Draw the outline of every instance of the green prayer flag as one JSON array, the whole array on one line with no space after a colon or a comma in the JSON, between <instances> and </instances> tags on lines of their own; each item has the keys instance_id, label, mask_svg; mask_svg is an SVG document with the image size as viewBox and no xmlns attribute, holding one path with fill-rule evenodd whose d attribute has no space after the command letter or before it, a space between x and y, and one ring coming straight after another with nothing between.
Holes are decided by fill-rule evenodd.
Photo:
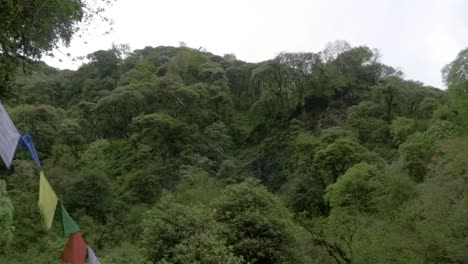
<instances>
[{"instance_id":1,"label":"green prayer flag","mask_svg":"<svg viewBox=\"0 0 468 264\"><path fill-rule=\"evenodd\" d=\"M60 203L60 210L61 220L63 232L65 237L67 237L74 233L79 231L80 230L79 227L71 217L63 205L61 201L59 201Z\"/></svg>"},{"instance_id":2,"label":"green prayer flag","mask_svg":"<svg viewBox=\"0 0 468 264\"><path fill-rule=\"evenodd\" d=\"M54 191L49 183L46 178L42 170L40 172L39 196L39 201L38 203L43 220L43 223L46 230L48 230L51 228L56 208L58 199Z\"/></svg>"}]
</instances>

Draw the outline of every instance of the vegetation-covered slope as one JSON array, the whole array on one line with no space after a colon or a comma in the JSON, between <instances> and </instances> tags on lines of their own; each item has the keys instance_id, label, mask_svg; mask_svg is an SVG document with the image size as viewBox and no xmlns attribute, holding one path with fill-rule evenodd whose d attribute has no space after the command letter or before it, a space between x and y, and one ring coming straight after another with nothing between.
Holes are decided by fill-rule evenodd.
<instances>
[{"instance_id":1,"label":"vegetation-covered slope","mask_svg":"<svg viewBox=\"0 0 468 264\"><path fill-rule=\"evenodd\" d=\"M52 185L103 263L467 263L468 208L467 197L468 168L465 161L468 142L465 131L467 120L466 90L468 86L466 50L443 70L449 89L445 91L403 79L401 72L381 63L377 51L364 47L352 47L339 40L318 53L284 53L271 60L254 64L237 60L234 55L219 56L185 47L149 47L131 52L119 47L89 54L89 62L75 71L53 69L42 63L37 63L29 74L18 73L9 98L3 101L20 132L30 132ZM38 179L36 168L25 152L18 152L11 171L1 170L7 192L0 186L0 263L59 263L58 257L65 243L58 226L46 234L41 228L37 204Z\"/></svg>"}]
</instances>

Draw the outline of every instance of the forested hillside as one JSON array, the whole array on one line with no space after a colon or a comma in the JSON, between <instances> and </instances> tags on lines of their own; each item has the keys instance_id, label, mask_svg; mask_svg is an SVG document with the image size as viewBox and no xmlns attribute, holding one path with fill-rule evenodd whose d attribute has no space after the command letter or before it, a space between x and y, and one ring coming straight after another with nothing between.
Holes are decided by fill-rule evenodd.
<instances>
[{"instance_id":1,"label":"forested hillside","mask_svg":"<svg viewBox=\"0 0 468 264\"><path fill-rule=\"evenodd\" d=\"M20 132L32 135L50 183L104 264L132 263L225 264L253 263L468 263L468 138L465 131L468 124L468 50L462 51L453 63L442 70L449 90L444 91L404 78L402 72L380 62L378 52L365 46L353 47L343 41L335 41L319 53L282 53L272 60L256 63L242 62L233 55L220 56L187 47L149 47L131 52L124 45L88 54L88 62L75 71L54 69L42 63L36 63L25 71L18 70L10 92L2 101ZM37 205L38 189L38 171L26 151L18 151L11 170L1 167L0 172L7 186L0 186L0 263L60 263L59 256L65 242L58 220L49 233L43 230Z\"/></svg>"}]
</instances>

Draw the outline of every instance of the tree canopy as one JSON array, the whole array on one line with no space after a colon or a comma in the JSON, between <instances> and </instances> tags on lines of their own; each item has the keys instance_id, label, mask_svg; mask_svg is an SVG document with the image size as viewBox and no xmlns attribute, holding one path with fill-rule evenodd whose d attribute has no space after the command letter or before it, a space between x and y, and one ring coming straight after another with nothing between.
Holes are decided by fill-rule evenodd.
<instances>
[{"instance_id":1,"label":"tree canopy","mask_svg":"<svg viewBox=\"0 0 468 264\"><path fill-rule=\"evenodd\" d=\"M221 56L188 47L148 47L131 51L125 45L94 52L77 71L53 69L43 63L36 63L29 72L19 72L11 79L10 94L2 101L21 133L30 132L51 184L103 263L340 263L464 263L468 261L466 251L467 183L466 150L468 143L465 131L468 119L466 114L466 49L443 70L449 90L444 91L404 78L401 72L381 62L379 51L363 46L355 47L338 40L319 52L282 53L268 61L250 63L239 60L232 54ZM37 206L38 184L35 166L25 151L19 149L11 170L0 167L0 263L56 263L64 242L57 225L48 233L41 230ZM36 25L45 27L40 40L26 34L29 42L15 42L16 48L3 44L15 39L13 29L0 37L1 47L22 54L22 45L42 44L24 54L34 60L77 29L78 23L85 15L84 2L50 1L57 5L40 8L42 1L28 1L38 6ZM18 12L33 12L22 8L27 1L4 1L0 6ZM52 11L62 14L59 25L48 24L47 17ZM13 17L5 16L6 20L16 26Z\"/></svg>"},{"instance_id":2,"label":"tree canopy","mask_svg":"<svg viewBox=\"0 0 468 264\"><path fill-rule=\"evenodd\" d=\"M84 1L62 0L6 0L0 2L0 16L2 20L0 24L0 98L8 95L10 83L13 81L13 76L18 67L40 59L45 54L51 54L52 50L60 44L69 45L73 35L80 30L83 25L87 22L104 11L103 4L110 4L113 0L96 0Z\"/></svg>"}]
</instances>

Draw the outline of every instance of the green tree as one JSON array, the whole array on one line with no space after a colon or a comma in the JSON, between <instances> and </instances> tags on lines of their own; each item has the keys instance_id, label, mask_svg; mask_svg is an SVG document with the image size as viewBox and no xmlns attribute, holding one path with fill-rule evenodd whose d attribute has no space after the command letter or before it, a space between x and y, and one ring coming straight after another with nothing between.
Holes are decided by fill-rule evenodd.
<instances>
[{"instance_id":1,"label":"green tree","mask_svg":"<svg viewBox=\"0 0 468 264\"><path fill-rule=\"evenodd\" d=\"M369 216L377 212L379 197L382 192L383 185L379 176L379 172L376 167L365 162L361 162L348 169L344 175L338 178L337 182L332 184L327 187L325 196L331 207L330 215L327 217L319 217L307 221L305 227L312 233L314 243L323 248L332 259L337 263L355 263L355 258L358 256L359 250L356 246L360 240L360 236L370 221Z\"/></svg>"},{"instance_id":2,"label":"green tree","mask_svg":"<svg viewBox=\"0 0 468 264\"><path fill-rule=\"evenodd\" d=\"M147 60L140 62L140 61L130 70L123 75L120 79L119 83L123 86L124 85L142 83L148 82L149 83L157 83L158 79L157 79L155 74L156 70L154 65L148 61Z\"/></svg>"},{"instance_id":3,"label":"green tree","mask_svg":"<svg viewBox=\"0 0 468 264\"><path fill-rule=\"evenodd\" d=\"M255 65L247 63L244 64L231 66L226 69L226 76L228 79L228 84L231 94L235 95L234 101L237 109L242 109L246 110L251 104L253 100L253 97L249 95L250 82L250 77Z\"/></svg>"},{"instance_id":4,"label":"green tree","mask_svg":"<svg viewBox=\"0 0 468 264\"><path fill-rule=\"evenodd\" d=\"M3 17L0 26L0 97L7 95L9 83L12 79L15 71L17 67L24 63L28 63L34 60L40 59L43 54L51 51L58 46L59 41L68 46L72 37L80 28L80 22L85 21L90 21L95 15L99 15L103 10L102 5L94 5L89 1L75 1L67 0L63 1L59 0L49 1L38 0L30 1L25 0L13 1L8 0L0 2L0 17ZM108 4L111 1L101 1Z\"/></svg>"},{"instance_id":5,"label":"green tree","mask_svg":"<svg viewBox=\"0 0 468 264\"><path fill-rule=\"evenodd\" d=\"M75 181L66 195L66 201L67 207L72 212L82 209L88 215L93 217L102 223L106 222L107 215L112 211L113 200L110 182L105 173L97 170L85 170L80 173L80 177Z\"/></svg>"},{"instance_id":6,"label":"green tree","mask_svg":"<svg viewBox=\"0 0 468 264\"><path fill-rule=\"evenodd\" d=\"M13 232L14 228L13 223L13 212L14 210L11 201L7 195L6 184L4 180L0 180L0 253L4 253L9 246L13 238Z\"/></svg>"},{"instance_id":7,"label":"green tree","mask_svg":"<svg viewBox=\"0 0 468 264\"><path fill-rule=\"evenodd\" d=\"M84 130L76 120L72 119L65 119L60 123L58 132L59 138L57 139L57 143L61 143L70 146L76 154L82 147L86 141L83 135Z\"/></svg>"},{"instance_id":8,"label":"green tree","mask_svg":"<svg viewBox=\"0 0 468 264\"><path fill-rule=\"evenodd\" d=\"M376 211L376 205L373 199L377 196L376 193L380 187L378 179L376 179L379 172L376 167L363 162L355 165L348 170L344 175L337 180L337 182L327 187L325 197L329 202L332 209L342 207L349 209L351 213L357 212L364 213Z\"/></svg>"},{"instance_id":9,"label":"green tree","mask_svg":"<svg viewBox=\"0 0 468 264\"><path fill-rule=\"evenodd\" d=\"M226 158L232 147L232 141L227 129L224 123L220 122L215 122L209 126L203 131L203 135L206 140L207 154L206 152L207 157L208 157L215 161L219 164Z\"/></svg>"},{"instance_id":10,"label":"green tree","mask_svg":"<svg viewBox=\"0 0 468 264\"><path fill-rule=\"evenodd\" d=\"M99 78L116 77L118 73L119 67L121 60L118 55L118 50L114 48L109 50L100 50L87 55L87 58L89 61L88 65L94 70L90 77Z\"/></svg>"},{"instance_id":11,"label":"green tree","mask_svg":"<svg viewBox=\"0 0 468 264\"><path fill-rule=\"evenodd\" d=\"M193 254L205 254L210 255L210 249L214 257L219 248L216 239L209 242L205 241L209 245L214 247L202 249L195 244L189 245L192 240L199 235L203 236L205 232L211 232L216 230L216 226L211 217L212 212L202 207L196 206L186 206L178 203L166 195L152 210L148 211L144 217L142 239L142 243L144 251L147 257L154 263L165 260L170 262L174 259L184 260L188 261L193 260ZM193 247L194 251L187 251L188 247ZM226 249L227 256L219 256L222 257L229 257L229 253ZM197 243L204 243L198 239ZM199 251L203 249L206 253Z\"/></svg>"},{"instance_id":12,"label":"green tree","mask_svg":"<svg viewBox=\"0 0 468 264\"><path fill-rule=\"evenodd\" d=\"M101 130L106 135L121 137L128 137L129 127L133 118L145 113L147 103L147 99L145 96L145 90L153 88L155 86L150 83L149 87L145 84L140 84L138 85L132 85L120 87L111 92L110 94L100 99L93 110L96 114Z\"/></svg>"},{"instance_id":13,"label":"green tree","mask_svg":"<svg viewBox=\"0 0 468 264\"><path fill-rule=\"evenodd\" d=\"M299 112L303 115L305 114L305 98L308 92L308 86L313 83L313 73L321 66L322 62L319 54L309 53L305 53L302 52L298 53L282 53L277 56L277 60L279 60L281 64L283 64L290 68L293 75L293 81L297 91L297 98L294 100L297 104L297 108Z\"/></svg>"},{"instance_id":14,"label":"green tree","mask_svg":"<svg viewBox=\"0 0 468 264\"><path fill-rule=\"evenodd\" d=\"M132 125L135 134L133 138L154 147L153 151L157 151L163 158L176 157L191 143L194 136L190 129L189 125L168 115L156 113L155 114L143 115L139 116L133 120Z\"/></svg>"},{"instance_id":15,"label":"green tree","mask_svg":"<svg viewBox=\"0 0 468 264\"><path fill-rule=\"evenodd\" d=\"M429 165L429 169L424 184L421 185L417 197L409 202L408 207L404 210L403 219L404 232L409 232L409 230L414 230L416 239L413 243L412 250L417 254L424 259L424 263L462 263L468 261L468 254L462 249L466 246L465 237L465 231L467 227L466 218L468 213L467 201L465 197L467 171L466 154L467 141L466 137L461 137L447 142L438 148L438 155L434 157L433 162Z\"/></svg>"},{"instance_id":16,"label":"green tree","mask_svg":"<svg viewBox=\"0 0 468 264\"><path fill-rule=\"evenodd\" d=\"M211 264L221 263L234 264L238 264L245 263L242 258L234 255L232 251L232 247L228 247L224 242L214 235L206 234L198 234L176 246L174 250L174 256L172 257L173 261L161 261L161 263L179 263L184 264L195 263L200 264L204 263Z\"/></svg>"},{"instance_id":17,"label":"green tree","mask_svg":"<svg viewBox=\"0 0 468 264\"><path fill-rule=\"evenodd\" d=\"M384 114L383 108L379 105L371 101L363 100L357 105L349 108L347 125L354 131L357 133L357 137L360 142L369 146L384 145L388 143L389 133L389 126L383 118Z\"/></svg>"},{"instance_id":18,"label":"green tree","mask_svg":"<svg viewBox=\"0 0 468 264\"><path fill-rule=\"evenodd\" d=\"M290 208L296 213L300 213L304 216L309 217L315 217L325 215L328 213L329 209L325 199L324 198L325 190L325 186L321 180L319 175L313 174L308 174L310 175L305 175L293 181L291 189L288 193L288 203Z\"/></svg>"},{"instance_id":19,"label":"green tree","mask_svg":"<svg viewBox=\"0 0 468 264\"><path fill-rule=\"evenodd\" d=\"M460 115L463 119L463 125L467 125L466 115L466 111L468 103L467 96L466 96L468 84L468 49L463 49L465 50L460 51L455 60L446 66L444 68L442 71L443 79L448 88L449 94L452 102L456 111L460 113Z\"/></svg>"},{"instance_id":20,"label":"green tree","mask_svg":"<svg viewBox=\"0 0 468 264\"><path fill-rule=\"evenodd\" d=\"M248 179L239 184L226 187L225 193L215 204L216 209L214 217L217 221L226 225L225 236L228 244L232 246L235 254L241 256L249 263L299 263L300 259L294 253L293 249L296 242L289 228L291 220L287 212L276 198L257 182L251 179Z\"/></svg>"},{"instance_id":21,"label":"green tree","mask_svg":"<svg viewBox=\"0 0 468 264\"><path fill-rule=\"evenodd\" d=\"M406 142L400 145L399 150L403 164L404 168L407 172L416 182L420 182L424 181L425 176L428 170L428 164L433 154L434 148L433 142L427 139L422 133L417 133L408 138Z\"/></svg>"},{"instance_id":22,"label":"green tree","mask_svg":"<svg viewBox=\"0 0 468 264\"><path fill-rule=\"evenodd\" d=\"M263 97L270 95L272 95L277 105L277 109L281 112L283 111L288 112L292 106L292 95L295 91L295 87L293 83L292 74L291 69L285 65L280 63L279 59L274 59L276 60L269 61L256 68L252 73L251 82L260 86L261 93Z\"/></svg>"},{"instance_id":23,"label":"green tree","mask_svg":"<svg viewBox=\"0 0 468 264\"><path fill-rule=\"evenodd\" d=\"M162 184L162 177L161 175L163 172L160 167L156 167L155 164L137 170L132 172L125 176L126 179L124 189L130 192L129 195L131 200L137 200L133 202L154 203L159 197L161 192Z\"/></svg>"},{"instance_id":24,"label":"green tree","mask_svg":"<svg viewBox=\"0 0 468 264\"><path fill-rule=\"evenodd\" d=\"M314 166L319 172L323 174L325 185L333 183L350 168L354 165L364 161L372 163L378 163L379 161L377 154L371 152L357 142L347 138L337 139L333 144L328 145L324 148L317 151L314 158Z\"/></svg>"},{"instance_id":25,"label":"green tree","mask_svg":"<svg viewBox=\"0 0 468 264\"><path fill-rule=\"evenodd\" d=\"M376 99L382 106L384 110L384 120L390 123L397 109L396 110L397 103L400 99L401 94L400 90L401 84L401 79L394 77L390 77L386 79L381 85L377 86L374 91Z\"/></svg>"},{"instance_id":26,"label":"green tree","mask_svg":"<svg viewBox=\"0 0 468 264\"><path fill-rule=\"evenodd\" d=\"M49 105L28 105L20 105L14 108L10 112L11 116L16 126L21 133L29 132L34 139L35 144L40 156L44 158L50 154L51 148L58 136L58 133L61 120L65 114L63 109L53 107Z\"/></svg>"},{"instance_id":27,"label":"green tree","mask_svg":"<svg viewBox=\"0 0 468 264\"><path fill-rule=\"evenodd\" d=\"M391 135L393 136L393 140L394 144L398 146L399 145L406 141L407 138L418 130L417 124L415 120L403 117L399 117L392 121L391 126Z\"/></svg>"}]
</instances>

